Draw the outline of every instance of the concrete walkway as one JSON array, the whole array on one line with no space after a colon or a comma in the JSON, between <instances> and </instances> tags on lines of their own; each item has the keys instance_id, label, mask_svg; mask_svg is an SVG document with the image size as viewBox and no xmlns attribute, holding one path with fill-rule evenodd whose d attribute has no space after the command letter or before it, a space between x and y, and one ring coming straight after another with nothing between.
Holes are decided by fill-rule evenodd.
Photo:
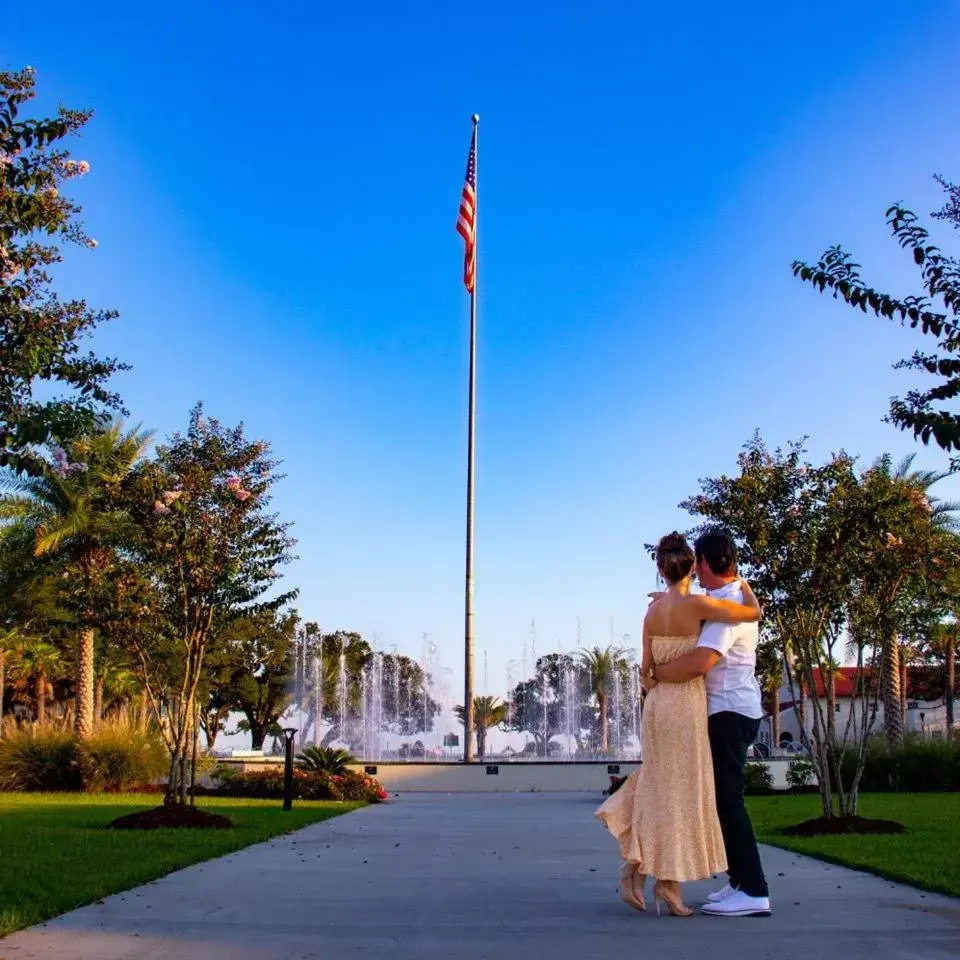
<instances>
[{"instance_id":1,"label":"concrete walkway","mask_svg":"<svg viewBox=\"0 0 960 960\"><path fill-rule=\"evenodd\" d=\"M763 850L774 899L775 915L770 919L724 920L700 916L686 920L638 914L621 903L614 892L618 864L614 842L592 816L597 797L583 795L509 794L463 795L409 794L392 804L368 808L196 867L0 941L0 960L249 960L360 957L526 960L610 958L776 958L780 960L879 960L960 957L960 903L773 849ZM711 884L696 884L685 890L689 903L704 898Z\"/></svg>"}]
</instances>

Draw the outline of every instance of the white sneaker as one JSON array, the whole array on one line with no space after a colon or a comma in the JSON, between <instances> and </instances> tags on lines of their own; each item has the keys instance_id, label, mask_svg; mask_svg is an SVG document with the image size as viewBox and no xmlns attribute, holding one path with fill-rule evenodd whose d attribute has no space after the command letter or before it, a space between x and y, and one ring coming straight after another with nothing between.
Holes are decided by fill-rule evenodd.
<instances>
[{"instance_id":1,"label":"white sneaker","mask_svg":"<svg viewBox=\"0 0 960 960\"><path fill-rule=\"evenodd\" d=\"M728 898L733 893L737 891L728 882L723 888L708 895L707 900L708 903L718 903Z\"/></svg>"},{"instance_id":2,"label":"white sneaker","mask_svg":"<svg viewBox=\"0 0 960 960\"><path fill-rule=\"evenodd\" d=\"M705 904L702 909L702 913L713 916L736 917L771 916L771 911L769 897L752 897L739 890L735 890L722 900Z\"/></svg>"}]
</instances>

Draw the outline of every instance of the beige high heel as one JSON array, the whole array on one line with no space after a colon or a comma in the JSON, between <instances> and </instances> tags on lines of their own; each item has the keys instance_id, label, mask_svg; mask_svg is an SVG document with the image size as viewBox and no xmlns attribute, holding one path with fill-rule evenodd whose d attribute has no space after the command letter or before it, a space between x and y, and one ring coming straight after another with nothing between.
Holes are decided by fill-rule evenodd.
<instances>
[{"instance_id":1,"label":"beige high heel","mask_svg":"<svg viewBox=\"0 0 960 960\"><path fill-rule=\"evenodd\" d=\"M654 886L654 893L657 915L661 917L661 901L666 904L670 916L678 917L690 917L694 915L695 911L691 908L687 907L683 904L682 900L676 899L673 893L669 893L662 885L661 881L657 881Z\"/></svg>"},{"instance_id":2,"label":"beige high heel","mask_svg":"<svg viewBox=\"0 0 960 960\"><path fill-rule=\"evenodd\" d=\"M618 887L624 903L641 912L646 910L646 904L642 892L637 897L636 888L636 882L639 877L641 890L647 874L638 874L639 863L626 862L622 868Z\"/></svg>"}]
</instances>

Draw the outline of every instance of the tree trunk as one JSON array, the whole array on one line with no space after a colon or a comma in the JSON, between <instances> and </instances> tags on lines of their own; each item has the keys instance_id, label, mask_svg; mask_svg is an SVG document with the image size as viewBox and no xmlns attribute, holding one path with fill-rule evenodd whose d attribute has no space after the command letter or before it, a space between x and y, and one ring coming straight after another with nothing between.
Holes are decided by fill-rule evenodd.
<instances>
[{"instance_id":1,"label":"tree trunk","mask_svg":"<svg viewBox=\"0 0 960 960\"><path fill-rule=\"evenodd\" d=\"M901 672L901 712L903 727L905 730L907 724L909 680L907 658L903 650L901 653L901 662L900 666Z\"/></svg>"},{"instance_id":2,"label":"tree trunk","mask_svg":"<svg viewBox=\"0 0 960 960\"><path fill-rule=\"evenodd\" d=\"M102 676L96 679L94 690L94 724L96 728L101 724L103 717L103 707L104 681Z\"/></svg>"},{"instance_id":3,"label":"tree trunk","mask_svg":"<svg viewBox=\"0 0 960 960\"><path fill-rule=\"evenodd\" d=\"M219 712L210 712L200 721L206 738L208 751L212 751L220 731Z\"/></svg>"},{"instance_id":4,"label":"tree trunk","mask_svg":"<svg viewBox=\"0 0 960 960\"><path fill-rule=\"evenodd\" d=\"M476 735L477 751L477 759L483 760L485 756L486 736L486 729L482 724L478 724L475 731Z\"/></svg>"},{"instance_id":5,"label":"tree trunk","mask_svg":"<svg viewBox=\"0 0 960 960\"><path fill-rule=\"evenodd\" d=\"M779 689L773 691L768 700L768 710L771 720L771 756L780 749L781 723Z\"/></svg>"},{"instance_id":6,"label":"tree trunk","mask_svg":"<svg viewBox=\"0 0 960 960\"><path fill-rule=\"evenodd\" d=\"M903 742L904 730L901 699L900 649L897 636L890 636L885 640L882 656L881 692L884 712L884 730L888 745L892 747L899 747Z\"/></svg>"},{"instance_id":7,"label":"tree trunk","mask_svg":"<svg viewBox=\"0 0 960 960\"><path fill-rule=\"evenodd\" d=\"M47 685L46 679L41 671L35 679L35 693L36 721L40 726L46 723L46 707Z\"/></svg>"},{"instance_id":8,"label":"tree trunk","mask_svg":"<svg viewBox=\"0 0 960 960\"><path fill-rule=\"evenodd\" d=\"M601 692L598 696L600 711L601 733L601 752L604 756L609 752L608 706L606 694Z\"/></svg>"},{"instance_id":9,"label":"tree trunk","mask_svg":"<svg viewBox=\"0 0 960 960\"><path fill-rule=\"evenodd\" d=\"M947 738L951 737L954 726L955 661L956 649L956 636L952 634L946 638L944 653L944 681L946 716Z\"/></svg>"},{"instance_id":10,"label":"tree trunk","mask_svg":"<svg viewBox=\"0 0 960 960\"><path fill-rule=\"evenodd\" d=\"M266 726L261 724L248 721L250 729L251 738L252 742L251 749L255 751L263 749L266 736Z\"/></svg>"},{"instance_id":11,"label":"tree trunk","mask_svg":"<svg viewBox=\"0 0 960 960\"><path fill-rule=\"evenodd\" d=\"M825 689L827 704L827 736L830 743L835 743L836 737L836 675L832 664L828 664L827 668L822 672L825 685Z\"/></svg>"},{"instance_id":12,"label":"tree trunk","mask_svg":"<svg viewBox=\"0 0 960 960\"><path fill-rule=\"evenodd\" d=\"M93 734L94 724L94 629L86 628L80 632L79 641L75 728L79 740L86 740Z\"/></svg>"},{"instance_id":13,"label":"tree trunk","mask_svg":"<svg viewBox=\"0 0 960 960\"><path fill-rule=\"evenodd\" d=\"M0 648L0 738L3 738L4 702L6 677L5 676L5 657L6 651Z\"/></svg>"}]
</instances>

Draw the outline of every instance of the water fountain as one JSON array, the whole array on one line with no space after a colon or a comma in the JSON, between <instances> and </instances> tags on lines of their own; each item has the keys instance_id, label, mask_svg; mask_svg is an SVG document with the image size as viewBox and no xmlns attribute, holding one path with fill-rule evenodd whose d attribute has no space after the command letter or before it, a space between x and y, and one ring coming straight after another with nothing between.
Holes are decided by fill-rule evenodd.
<instances>
[{"instance_id":1,"label":"water fountain","mask_svg":"<svg viewBox=\"0 0 960 960\"><path fill-rule=\"evenodd\" d=\"M460 750L443 749L448 735L457 732L462 746L462 728L453 717L453 708L461 699L452 688L453 671L441 661L439 647L427 633L421 635L421 654L416 662L400 654L395 645L389 653L375 648L354 675L349 664L357 662L344 641L325 640L317 631L300 634L292 652L291 705L286 720L300 730L300 743L331 741L374 763L403 758L460 759ZM597 703L576 653L586 644L582 623L576 622L577 647L560 639L538 658L537 620L531 619L516 658L507 662L505 698L510 706L505 732L493 730L488 740L488 754L500 759L521 752L539 760L609 759L626 761L639 757L642 736L640 710L642 693L638 666L634 662L614 672L608 694L609 754L603 757L589 751L597 750ZM483 688L477 695L497 695L490 688L490 661L485 652L482 665ZM527 702L514 702L511 696L521 683ZM526 731L512 727L522 711ZM527 747L519 749L525 731ZM629 637L624 637L624 649L629 649Z\"/></svg>"},{"instance_id":2,"label":"water fountain","mask_svg":"<svg viewBox=\"0 0 960 960\"><path fill-rule=\"evenodd\" d=\"M576 665L571 662L565 666L561 679L562 725L567 757L573 759L577 753L580 735L580 715L581 711L580 692L580 674Z\"/></svg>"},{"instance_id":3,"label":"water fountain","mask_svg":"<svg viewBox=\"0 0 960 960\"><path fill-rule=\"evenodd\" d=\"M348 719L348 687L349 681L346 663L346 653L342 650L340 654L337 686L338 708L338 728L339 740L344 744L348 743L347 727Z\"/></svg>"}]
</instances>

